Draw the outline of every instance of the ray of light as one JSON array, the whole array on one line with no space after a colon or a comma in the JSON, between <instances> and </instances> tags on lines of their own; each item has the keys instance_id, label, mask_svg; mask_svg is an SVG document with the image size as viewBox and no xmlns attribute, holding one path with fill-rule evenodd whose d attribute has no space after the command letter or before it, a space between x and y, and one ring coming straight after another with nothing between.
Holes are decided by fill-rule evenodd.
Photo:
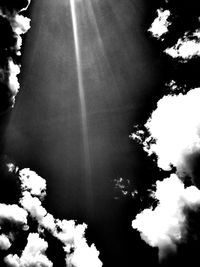
<instances>
[{"instance_id":1,"label":"ray of light","mask_svg":"<svg viewBox=\"0 0 200 267\"><path fill-rule=\"evenodd\" d=\"M90 154L89 145L88 134L87 117L86 102L85 97L84 86L83 75L81 57L81 52L79 36L78 25L78 20L76 6L76 0L70 0L70 5L72 21L73 33L75 50L76 64L77 72L78 86L78 90L80 102L81 112L81 122L83 138L84 160L86 181L87 207L91 209L92 209L92 205L93 201L92 200L92 196L91 173L91 167Z\"/></svg>"}]
</instances>

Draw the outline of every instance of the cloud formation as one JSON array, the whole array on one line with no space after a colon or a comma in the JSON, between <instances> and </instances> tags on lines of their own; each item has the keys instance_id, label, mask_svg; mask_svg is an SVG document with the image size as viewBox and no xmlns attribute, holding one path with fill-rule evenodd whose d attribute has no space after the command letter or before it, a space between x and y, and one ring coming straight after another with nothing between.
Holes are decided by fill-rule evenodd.
<instances>
[{"instance_id":1,"label":"cloud formation","mask_svg":"<svg viewBox=\"0 0 200 267\"><path fill-rule=\"evenodd\" d=\"M8 250L10 248L11 244L9 239L5 234L1 234L0 237L0 250Z\"/></svg>"},{"instance_id":2,"label":"cloud formation","mask_svg":"<svg viewBox=\"0 0 200 267\"><path fill-rule=\"evenodd\" d=\"M8 255L5 256L4 260L8 267L25 267L40 266L49 267L53 266L52 261L46 256L45 252L48 248L48 240L45 240L46 236L45 233L46 231L58 240L59 240L65 253L65 258L66 266L81 267L101 267L102 263L99 258L99 253L94 244L89 246L85 237L86 224L78 224L72 220L58 220L43 207L42 202L46 193L46 181L34 172L27 168L20 170L12 164L7 163L8 171L16 174L19 178L21 189L21 197L19 200L19 205L12 205L0 204L0 230L2 230L2 234L0 236L0 250L8 250ZM9 235L4 233L3 222L8 221L23 225L22 229L19 231L28 231L27 243L21 255L9 253L9 248L15 243L15 239L12 238L12 242L10 242ZM36 232L31 232L31 226L27 223L31 221L36 225ZM10 229L10 234L15 235L12 231L14 229Z\"/></svg>"},{"instance_id":3,"label":"cloud formation","mask_svg":"<svg viewBox=\"0 0 200 267\"><path fill-rule=\"evenodd\" d=\"M21 182L21 187L22 191L26 191L30 192L31 195L41 198L41 197L45 196L46 192L46 181L42 178L36 173L28 168L26 168L19 171L19 178Z\"/></svg>"},{"instance_id":4,"label":"cloud formation","mask_svg":"<svg viewBox=\"0 0 200 267\"><path fill-rule=\"evenodd\" d=\"M6 256L4 260L6 264L10 267L31 267L36 266L48 267L52 267L53 263L49 260L45 254L45 252L48 248L48 244L44 239L40 238L39 234L37 233L30 233L27 240L27 244L20 257L16 254L10 254Z\"/></svg>"},{"instance_id":5,"label":"cloud formation","mask_svg":"<svg viewBox=\"0 0 200 267\"><path fill-rule=\"evenodd\" d=\"M174 58L176 58L185 62L190 59L194 57L200 56L200 31L198 30L196 30L196 31L191 34L191 33L186 32L184 36L178 40L176 44L172 47L166 49L165 52L167 54Z\"/></svg>"},{"instance_id":6,"label":"cloud formation","mask_svg":"<svg viewBox=\"0 0 200 267\"><path fill-rule=\"evenodd\" d=\"M185 235L187 220L185 212L186 208L191 210L195 210L200 204L200 191L195 186L191 186L186 188L183 183L176 174L172 174L169 178L167 178L162 181L156 181L156 190L154 194L155 200L158 200L158 204L155 209L151 208L143 210L141 213L137 215L135 219L132 223L132 227L138 230L141 234L141 238L147 242L150 246L159 248L159 257L162 261L171 252L176 252L177 245L182 242Z\"/></svg>"},{"instance_id":7,"label":"cloud formation","mask_svg":"<svg viewBox=\"0 0 200 267\"><path fill-rule=\"evenodd\" d=\"M22 1L0 1L0 31L3 37L1 41L0 48L1 59L0 57L0 86L2 102L0 102L0 111L3 111L9 107L13 107L15 102L15 97L17 94L20 86L17 77L20 72L19 57L21 54L22 39L21 35L25 34L29 30L30 26L30 19L23 16L19 13L27 8L31 1L20 0Z\"/></svg>"},{"instance_id":8,"label":"cloud formation","mask_svg":"<svg viewBox=\"0 0 200 267\"><path fill-rule=\"evenodd\" d=\"M157 10L157 17L153 22L151 26L148 31L152 33L152 35L158 39L162 39L162 36L168 32L168 28L171 23L169 20L170 15L170 11L169 10L165 10L161 8Z\"/></svg>"},{"instance_id":9,"label":"cloud formation","mask_svg":"<svg viewBox=\"0 0 200 267\"><path fill-rule=\"evenodd\" d=\"M190 237L190 219L191 214L199 214L200 202L200 170L199 166L200 154L200 92L199 83L192 88L188 85L180 81L184 75L181 70L187 69L190 72L190 65L188 65L191 59L197 59L200 55L200 32L196 27L199 23L199 18L197 18L197 13L194 14L196 7L187 3L186 6L191 7L187 18L187 10L182 5L178 6L176 1L166 1L165 8L166 14L162 8L149 30L155 38L163 41L161 47L163 53L169 55L173 60L170 59L171 68L176 72L170 82L164 81L163 86L165 86L170 94L164 96L158 101L156 109L152 113L144 126L135 128L132 138L140 143L149 156L154 155L156 156L157 165L161 170L173 172L170 177L156 183L156 190L150 195L155 197L154 207L147 208L140 212L132 222L132 227L140 232L141 238L150 246L159 248L159 260L168 259L170 254L178 253L178 248L190 238L196 240L198 235L196 232ZM171 16L172 23L168 24L168 20ZM199 81L197 78L192 84ZM175 80L176 74L179 80ZM185 22L182 20L186 15ZM168 26L173 30L169 31ZM193 61L194 65L198 61ZM179 71L176 70L180 67Z\"/></svg>"},{"instance_id":10,"label":"cloud formation","mask_svg":"<svg viewBox=\"0 0 200 267\"><path fill-rule=\"evenodd\" d=\"M192 176L192 171L189 165L192 156L200 150L200 120L199 115L200 111L200 107L199 103L200 99L200 88L192 89L186 94L179 93L178 95L167 95L157 102L157 109L152 114L145 125L145 127L148 132L149 136L143 139L139 138L143 143L144 149L149 155L154 154L157 156L157 161L158 167L164 170L170 170L172 166L176 167L179 173L186 173ZM141 131L136 134L132 137L141 136Z\"/></svg>"}]
</instances>

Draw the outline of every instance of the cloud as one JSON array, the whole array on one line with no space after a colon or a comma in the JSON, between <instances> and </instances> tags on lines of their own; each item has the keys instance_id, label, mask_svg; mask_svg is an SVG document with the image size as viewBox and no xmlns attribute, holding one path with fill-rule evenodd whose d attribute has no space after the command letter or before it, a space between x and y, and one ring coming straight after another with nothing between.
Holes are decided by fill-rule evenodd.
<instances>
[{"instance_id":1,"label":"cloud","mask_svg":"<svg viewBox=\"0 0 200 267\"><path fill-rule=\"evenodd\" d=\"M8 85L13 98L13 102L14 100L14 98L18 92L18 91L20 87L20 85L18 81L17 75L20 73L20 69L19 65L15 64L12 59L13 58L9 58L8 61Z\"/></svg>"},{"instance_id":2,"label":"cloud","mask_svg":"<svg viewBox=\"0 0 200 267\"><path fill-rule=\"evenodd\" d=\"M2 234L0 236L0 250L8 250L10 248L11 244L9 239L6 235Z\"/></svg>"},{"instance_id":3,"label":"cloud","mask_svg":"<svg viewBox=\"0 0 200 267\"><path fill-rule=\"evenodd\" d=\"M8 93L4 93L4 97L9 99L10 101L4 100L8 102L7 106L2 108L13 107L15 102L15 97L17 94L20 87L17 77L20 72L19 57L21 54L22 39L21 35L26 33L30 28L30 19L25 17L19 13L27 8L31 1L0 1L0 25L3 42L1 40L0 49L1 56L0 63L0 86L4 88Z\"/></svg>"},{"instance_id":4,"label":"cloud","mask_svg":"<svg viewBox=\"0 0 200 267\"><path fill-rule=\"evenodd\" d=\"M199 166L200 154L200 92L199 83L187 92L189 88L188 84L181 85L180 80L184 75L181 71L190 67L189 60L200 56L200 33L199 29L195 30L198 19L193 16L187 18L185 23L181 21L183 16L188 15L182 11L183 6L177 7L176 5L164 15L164 9L163 8L149 30L155 38L163 40L164 33L168 33L164 45L165 49L163 52L175 59L170 61L171 67L175 72L173 79L168 83L164 82L165 87L170 94L164 96L158 101L156 109L152 113L143 127L136 126L132 138L142 144L144 150L150 155L156 156L157 164L160 169L167 171L174 172L170 177L156 183L156 189L151 195L156 199L152 207L145 209L138 214L132 223L132 227L140 232L141 238L150 246L158 248L160 261L168 259L169 255L181 252L184 244L188 242L195 243L199 237L197 226L193 223L193 219L199 217L200 203L200 170ZM168 29L170 15L174 22L171 33ZM188 182L188 177L190 177L190 186L186 186L184 183ZM168 7L168 1L166 1L165 7ZM179 80L175 81L175 76ZM192 25L191 30L188 28Z\"/></svg>"},{"instance_id":5,"label":"cloud","mask_svg":"<svg viewBox=\"0 0 200 267\"><path fill-rule=\"evenodd\" d=\"M27 244L20 257L19 256L15 254L15 255L10 254L6 256L4 260L6 264L10 267L34 267L32 266L52 267L53 263L49 260L45 254L45 252L48 248L48 244L44 239L40 238L38 233L30 233L28 237Z\"/></svg>"},{"instance_id":6,"label":"cloud","mask_svg":"<svg viewBox=\"0 0 200 267\"><path fill-rule=\"evenodd\" d=\"M25 34L30 28L30 21L32 21L28 18L23 16L24 15L15 14L14 16L8 15L4 15L8 20L12 28L14 35L15 36L17 40L16 42L15 49L16 55L20 56L21 55L21 51L20 51L22 44L22 39L21 35Z\"/></svg>"},{"instance_id":7,"label":"cloud","mask_svg":"<svg viewBox=\"0 0 200 267\"><path fill-rule=\"evenodd\" d=\"M152 35L158 39L161 39L162 36L168 32L168 27L170 26L171 22L169 21L168 20L170 16L170 11L168 10L163 10L162 8L157 10L157 17L153 22L151 26L148 31L152 33Z\"/></svg>"},{"instance_id":8,"label":"cloud","mask_svg":"<svg viewBox=\"0 0 200 267\"><path fill-rule=\"evenodd\" d=\"M138 194L137 190L132 188L131 181L129 179L120 177L113 180L114 194L114 199L120 199L124 197L134 197Z\"/></svg>"},{"instance_id":9,"label":"cloud","mask_svg":"<svg viewBox=\"0 0 200 267\"><path fill-rule=\"evenodd\" d=\"M198 30L196 30L196 31L191 34L191 33L186 32L183 38L180 38L174 46L165 50L165 53L169 55L174 58L176 58L183 61L183 62L187 61L192 58L196 56L200 56L200 31Z\"/></svg>"},{"instance_id":10,"label":"cloud","mask_svg":"<svg viewBox=\"0 0 200 267\"><path fill-rule=\"evenodd\" d=\"M164 170L170 170L172 166L176 167L180 173L186 172L187 174L192 176L191 161L194 154L200 152L200 104L199 106L200 98L200 88L195 88L184 95L180 93L177 95L167 95L157 102L157 109L152 114L145 125L147 131L150 136L144 137L143 132L141 131L132 135L133 138L138 138L143 145L146 152L150 155L155 154L157 157L157 161L158 167Z\"/></svg>"},{"instance_id":11,"label":"cloud","mask_svg":"<svg viewBox=\"0 0 200 267\"><path fill-rule=\"evenodd\" d=\"M32 197L30 193L29 192L25 192L24 191L23 196L20 200L20 204L21 204L23 208L29 212L31 216L39 221L44 217L47 213L46 209L42 207L42 204L40 200L36 197Z\"/></svg>"},{"instance_id":12,"label":"cloud","mask_svg":"<svg viewBox=\"0 0 200 267\"><path fill-rule=\"evenodd\" d=\"M39 197L39 198L44 197L44 196L46 193L46 181L35 172L30 170L29 168L26 168L19 171L19 178L21 182L21 185L22 191L28 191L32 194L31 195Z\"/></svg>"},{"instance_id":13,"label":"cloud","mask_svg":"<svg viewBox=\"0 0 200 267\"><path fill-rule=\"evenodd\" d=\"M27 223L27 217L28 213L22 208L15 204L11 205L4 204L0 203L0 225L6 220L8 220L17 224L21 224L26 225Z\"/></svg>"},{"instance_id":14,"label":"cloud","mask_svg":"<svg viewBox=\"0 0 200 267\"><path fill-rule=\"evenodd\" d=\"M87 241L84 236L85 235L85 231L87 227L85 224L80 225L76 225L74 221L70 220L71 221L64 220L62 221L58 221L57 226L61 229L60 233L56 233L57 238L61 241L62 241L64 245L64 249L66 252L66 260L67 266L82 267L101 267L102 263L99 259L99 253L93 243L90 247L87 243ZM68 254L72 249L73 253Z\"/></svg>"},{"instance_id":15,"label":"cloud","mask_svg":"<svg viewBox=\"0 0 200 267\"><path fill-rule=\"evenodd\" d=\"M1 231L0 238L0 250L2 250L7 251L11 246L15 239L15 233L20 230L23 231L27 231L29 227L28 228L27 221L28 213L22 208L17 205L9 205L0 203L0 233Z\"/></svg>"},{"instance_id":16,"label":"cloud","mask_svg":"<svg viewBox=\"0 0 200 267\"><path fill-rule=\"evenodd\" d=\"M0 5L3 11L6 12L13 14L14 12L14 14L19 12L21 12L27 9L31 1L29 0L19 0L15 1L11 0L1 0Z\"/></svg>"},{"instance_id":17,"label":"cloud","mask_svg":"<svg viewBox=\"0 0 200 267\"><path fill-rule=\"evenodd\" d=\"M99 253L93 243L90 248L89 246L88 246L86 241L84 238L80 238L82 239L76 240L75 245L76 245L74 253L66 259L67 266L82 267L100 267L102 266L102 262L98 259Z\"/></svg>"},{"instance_id":18,"label":"cloud","mask_svg":"<svg viewBox=\"0 0 200 267\"><path fill-rule=\"evenodd\" d=\"M20 256L17 254L8 254L4 259L5 263L10 267L27 267L37 266L52 267L52 262L46 257L45 252L48 246L45 240L46 234L45 236L46 231L59 241L65 253L65 258L66 266L81 267L101 267L102 263L99 258L99 253L94 244L89 246L85 237L86 224L78 224L73 220L65 220L55 219L53 215L47 212L47 210L43 207L42 202L46 193L46 181L34 172L27 168L21 170L12 163L7 163L8 171L16 174L19 178L21 190L21 197L19 200L19 205L12 205L0 204L0 227L1 225L1 221L7 220L19 222L25 224L24 230L29 230L29 233L26 246ZM0 235L0 249L5 250L7 249L12 245L9 240L9 237L4 233L4 229L2 227L2 235ZM27 221L34 223L36 233L31 233L31 224L28 229ZM10 231L9 235L14 237L15 232ZM15 242L15 238L11 241ZM39 236L42 235L43 239Z\"/></svg>"},{"instance_id":19,"label":"cloud","mask_svg":"<svg viewBox=\"0 0 200 267\"><path fill-rule=\"evenodd\" d=\"M132 223L132 227L140 232L141 238L151 246L154 247L158 247L159 251L159 259L162 260L167 257L169 253L176 252L177 246L179 244L182 242L185 235L187 220L185 213L186 208L193 210L200 206L200 191L195 186L191 186L186 188L183 183L176 174L172 174L169 178L167 178L162 181L156 181L156 190L154 194L155 199L158 200L158 204L155 209L151 208L143 210L140 214L137 215L135 219Z\"/></svg>"}]
</instances>

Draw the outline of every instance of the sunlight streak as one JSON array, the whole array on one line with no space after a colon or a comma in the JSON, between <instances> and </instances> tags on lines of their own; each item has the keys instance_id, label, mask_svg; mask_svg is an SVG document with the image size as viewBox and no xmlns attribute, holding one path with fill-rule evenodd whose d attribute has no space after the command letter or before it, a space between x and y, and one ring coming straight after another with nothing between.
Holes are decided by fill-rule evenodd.
<instances>
[{"instance_id":1,"label":"sunlight streak","mask_svg":"<svg viewBox=\"0 0 200 267\"><path fill-rule=\"evenodd\" d=\"M83 136L84 156L85 174L87 181L86 187L87 197L87 205L91 210L92 200L92 195L91 174L91 166L90 157L89 144L88 135L87 116L86 103L85 99L84 84L83 79L82 64L81 59L80 44L78 28L78 21L76 8L75 4L76 0L70 0L71 15L72 19L73 33L75 50L76 64L77 72L78 86L79 98L80 100L81 114L82 132Z\"/></svg>"}]
</instances>

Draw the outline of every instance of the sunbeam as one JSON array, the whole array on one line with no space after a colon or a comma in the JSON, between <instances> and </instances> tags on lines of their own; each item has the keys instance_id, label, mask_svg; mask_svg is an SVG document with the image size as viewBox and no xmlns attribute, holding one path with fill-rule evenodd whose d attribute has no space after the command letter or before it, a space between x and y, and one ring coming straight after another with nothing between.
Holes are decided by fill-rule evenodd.
<instances>
[{"instance_id":1,"label":"sunbeam","mask_svg":"<svg viewBox=\"0 0 200 267\"><path fill-rule=\"evenodd\" d=\"M89 146L88 133L87 118L87 114L85 96L84 88L83 73L82 68L81 53L79 35L78 26L78 22L76 4L76 0L70 0L70 5L72 21L73 32L74 40L75 53L76 63L77 74L78 84L78 89L80 104L81 118L81 122L83 138L84 159L85 175L86 181L85 188L86 186L87 208L92 209L92 195L91 174L91 170L90 153Z\"/></svg>"}]
</instances>

